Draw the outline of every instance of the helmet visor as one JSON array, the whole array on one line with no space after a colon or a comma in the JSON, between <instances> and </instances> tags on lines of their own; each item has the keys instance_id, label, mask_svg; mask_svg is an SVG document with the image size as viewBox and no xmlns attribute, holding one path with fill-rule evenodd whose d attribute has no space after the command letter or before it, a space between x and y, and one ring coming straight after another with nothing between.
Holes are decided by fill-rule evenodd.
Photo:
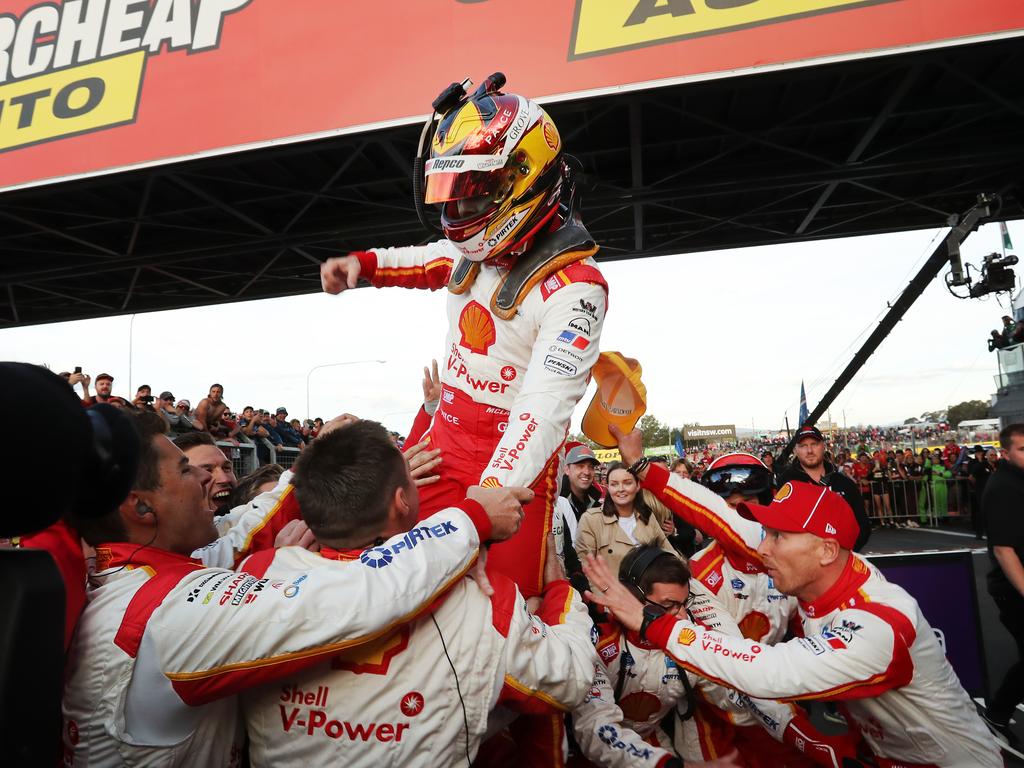
<instances>
[{"instance_id":1,"label":"helmet visor","mask_svg":"<svg viewBox=\"0 0 1024 768\"><path fill-rule=\"evenodd\" d=\"M731 466L705 472L701 479L702 484L714 493L725 498L735 493L740 493L746 496L757 496L771 489L771 473L763 467L751 466Z\"/></svg>"},{"instance_id":2,"label":"helmet visor","mask_svg":"<svg viewBox=\"0 0 1024 768\"><path fill-rule=\"evenodd\" d=\"M482 198L493 199L499 189L505 176L503 169L507 161L506 157L491 155L463 155L431 158L425 163L425 204L439 204L457 200L472 198Z\"/></svg>"}]
</instances>

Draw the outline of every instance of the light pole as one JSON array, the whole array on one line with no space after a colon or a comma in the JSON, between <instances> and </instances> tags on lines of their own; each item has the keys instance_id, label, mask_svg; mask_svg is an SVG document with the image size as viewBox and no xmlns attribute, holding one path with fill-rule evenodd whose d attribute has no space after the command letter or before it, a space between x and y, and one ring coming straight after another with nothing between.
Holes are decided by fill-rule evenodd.
<instances>
[{"instance_id":1,"label":"light pole","mask_svg":"<svg viewBox=\"0 0 1024 768\"><path fill-rule=\"evenodd\" d=\"M306 385L306 405L307 419L312 418L310 415L310 379L313 372L319 369L330 367L336 367L345 366L368 363L384 364L388 361L379 359L367 359L363 360L348 361L325 364L315 366L308 371Z\"/></svg>"}]
</instances>

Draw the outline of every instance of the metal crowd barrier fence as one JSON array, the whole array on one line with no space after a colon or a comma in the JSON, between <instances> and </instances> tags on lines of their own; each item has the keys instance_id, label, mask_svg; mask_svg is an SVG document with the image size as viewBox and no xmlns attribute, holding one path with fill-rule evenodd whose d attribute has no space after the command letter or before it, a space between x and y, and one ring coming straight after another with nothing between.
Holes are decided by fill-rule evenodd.
<instances>
[{"instance_id":1,"label":"metal crowd barrier fence","mask_svg":"<svg viewBox=\"0 0 1024 768\"><path fill-rule=\"evenodd\" d=\"M236 477L241 477L255 471L259 465L256 453L256 446L250 442L240 440L239 445L235 445L227 441L216 441L216 445L231 459Z\"/></svg>"},{"instance_id":2,"label":"metal crowd barrier fence","mask_svg":"<svg viewBox=\"0 0 1024 768\"><path fill-rule=\"evenodd\" d=\"M961 477L948 478L934 477L909 479L861 481L860 486L867 512L873 524L885 526L910 527L938 527L943 521L958 520L972 523L978 512L979 500L975 489L969 478Z\"/></svg>"},{"instance_id":3,"label":"metal crowd barrier fence","mask_svg":"<svg viewBox=\"0 0 1024 768\"><path fill-rule=\"evenodd\" d=\"M277 446L265 438L260 438L262 443L269 455L269 459L267 463L279 465L285 469L291 468L299 456L299 449L291 447Z\"/></svg>"}]
</instances>

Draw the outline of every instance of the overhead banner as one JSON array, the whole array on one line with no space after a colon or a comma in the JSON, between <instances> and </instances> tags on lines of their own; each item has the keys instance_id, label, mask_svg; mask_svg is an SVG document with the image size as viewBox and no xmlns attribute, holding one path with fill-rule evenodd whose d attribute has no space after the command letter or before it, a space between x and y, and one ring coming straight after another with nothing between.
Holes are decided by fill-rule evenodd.
<instances>
[{"instance_id":1,"label":"overhead banner","mask_svg":"<svg viewBox=\"0 0 1024 768\"><path fill-rule=\"evenodd\" d=\"M5 0L0 17L0 190L215 154L407 123L423 119L433 98L449 83L469 76L478 82L495 70L507 73L509 90L549 101L937 45L999 37L1024 32L1024 4L1014 0L584 0L556 3L545 0L406 0L397 2L345 3L332 0L70 0L59 2Z\"/></svg>"},{"instance_id":2,"label":"overhead banner","mask_svg":"<svg viewBox=\"0 0 1024 768\"><path fill-rule=\"evenodd\" d=\"M683 438L685 443L706 443L737 442L735 425L710 425L708 426L689 426L683 428Z\"/></svg>"}]
</instances>

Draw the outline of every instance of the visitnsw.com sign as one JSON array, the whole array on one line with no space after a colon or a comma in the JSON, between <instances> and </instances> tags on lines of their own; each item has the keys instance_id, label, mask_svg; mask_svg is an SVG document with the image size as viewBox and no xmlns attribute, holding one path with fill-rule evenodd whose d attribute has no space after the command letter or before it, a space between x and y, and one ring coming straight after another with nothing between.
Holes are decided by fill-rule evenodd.
<instances>
[{"instance_id":1,"label":"visitnsw.com sign","mask_svg":"<svg viewBox=\"0 0 1024 768\"><path fill-rule=\"evenodd\" d=\"M468 76L478 81L495 70L507 73L510 90L548 101L799 64L1010 35L1024 32L1024 4L1014 0L669 0L515 0L397 0L368 3L327 0L79 0L44 2L6 0L0 6L0 190L207 155L419 121L443 86Z\"/></svg>"}]
</instances>

